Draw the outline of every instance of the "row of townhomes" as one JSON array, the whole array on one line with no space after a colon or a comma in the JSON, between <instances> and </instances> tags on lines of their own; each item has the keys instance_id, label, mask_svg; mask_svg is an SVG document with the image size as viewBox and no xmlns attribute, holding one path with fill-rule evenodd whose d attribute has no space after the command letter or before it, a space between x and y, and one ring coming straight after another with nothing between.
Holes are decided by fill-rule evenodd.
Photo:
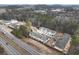
<instances>
[{"instance_id":1,"label":"row of townhomes","mask_svg":"<svg viewBox=\"0 0 79 59\"><path fill-rule=\"evenodd\" d=\"M43 43L48 46L57 50L66 54L67 54L67 53L69 49L71 40L71 36L69 34L65 33L59 33L53 30L43 27L40 27L38 30L36 27L32 27L32 32L29 33L29 36L34 39Z\"/></svg>"}]
</instances>

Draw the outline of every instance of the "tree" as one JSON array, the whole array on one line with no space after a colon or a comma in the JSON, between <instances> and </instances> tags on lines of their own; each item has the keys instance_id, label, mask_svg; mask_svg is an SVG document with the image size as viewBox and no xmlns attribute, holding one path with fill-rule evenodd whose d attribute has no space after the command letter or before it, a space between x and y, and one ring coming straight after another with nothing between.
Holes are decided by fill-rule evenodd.
<instances>
[{"instance_id":1,"label":"tree","mask_svg":"<svg viewBox=\"0 0 79 59\"><path fill-rule=\"evenodd\" d=\"M22 25L18 28L13 30L13 32L12 33L18 37L21 38L30 36L29 35L30 30L31 32L31 27L32 25L30 21L29 21L25 24L27 25Z\"/></svg>"},{"instance_id":2,"label":"tree","mask_svg":"<svg viewBox=\"0 0 79 59\"><path fill-rule=\"evenodd\" d=\"M77 35L73 35L72 38L72 45L76 46L79 42L79 39Z\"/></svg>"},{"instance_id":3,"label":"tree","mask_svg":"<svg viewBox=\"0 0 79 59\"><path fill-rule=\"evenodd\" d=\"M19 38L23 38L22 37L23 32L19 29L17 28L18 29L14 29L12 32L13 34Z\"/></svg>"},{"instance_id":4,"label":"tree","mask_svg":"<svg viewBox=\"0 0 79 59\"><path fill-rule=\"evenodd\" d=\"M3 54L4 52L4 48L0 46L0 54Z\"/></svg>"},{"instance_id":5,"label":"tree","mask_svg":"<svg viewBox=\"0 0 79 59\"><path fill-rule=\"evenodd\" d=\"M27 31L29 31L30 33L32 25L31 21L27 20L29 21L26 21L25 28L26 26Z\"/></svg>"}]
</instances>

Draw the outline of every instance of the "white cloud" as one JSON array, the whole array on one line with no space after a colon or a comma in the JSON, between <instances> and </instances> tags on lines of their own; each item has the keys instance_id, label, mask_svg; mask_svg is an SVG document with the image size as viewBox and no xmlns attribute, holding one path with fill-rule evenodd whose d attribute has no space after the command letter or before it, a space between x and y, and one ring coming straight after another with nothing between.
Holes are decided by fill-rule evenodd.
<instances>
[{"instance_id":1,"label":"white cloud","mask_svg":"<svg viewBox=\"0 0 79 59\"><path fill-rule=\"evenodd\" d=\"M0 0L0 4L79 4L79 0Z\"/></svg>"}]
</instances>

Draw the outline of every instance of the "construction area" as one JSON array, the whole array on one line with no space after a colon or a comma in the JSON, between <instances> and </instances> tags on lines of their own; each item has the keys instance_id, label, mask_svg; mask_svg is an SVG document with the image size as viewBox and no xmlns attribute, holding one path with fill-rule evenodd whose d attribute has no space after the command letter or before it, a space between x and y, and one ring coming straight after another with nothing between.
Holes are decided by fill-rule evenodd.
<instances>
[{"instance_id":1,"label":"construction area","mask_svg":"<svg viewBox=\"0 0 79 59\"><path fill-rule=\"evenodd\" d=\"M33 29L31 33L29 35L30 37L36 40L41 42L46 45L53 48L66 54L67 54L68 51L70 47L71 40L71 36L69 34L65 33L59 33L57 32L44 27L39 27L41 28L37 29L35 27L31 28Z\"/></svg>"}]
</instances>

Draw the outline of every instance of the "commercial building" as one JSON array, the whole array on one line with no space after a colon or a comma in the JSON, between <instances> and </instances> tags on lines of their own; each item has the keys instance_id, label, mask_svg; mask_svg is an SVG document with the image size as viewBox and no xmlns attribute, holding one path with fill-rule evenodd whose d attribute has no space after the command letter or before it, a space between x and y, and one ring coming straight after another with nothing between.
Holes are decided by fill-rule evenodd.
<instances>
[{"instance_id":1,"label":"commercial building","mask_svg":"<svg viewBox=\"0 0 79 59\"><path fill-rule=\"evenodd\" d=\"M22 22L18 21L19 20L12 19L10 20L0 20L1 23L9 27L14 29L19 28L20 25L24 25L26 23Z\"/></svg>"}]
</instances>

